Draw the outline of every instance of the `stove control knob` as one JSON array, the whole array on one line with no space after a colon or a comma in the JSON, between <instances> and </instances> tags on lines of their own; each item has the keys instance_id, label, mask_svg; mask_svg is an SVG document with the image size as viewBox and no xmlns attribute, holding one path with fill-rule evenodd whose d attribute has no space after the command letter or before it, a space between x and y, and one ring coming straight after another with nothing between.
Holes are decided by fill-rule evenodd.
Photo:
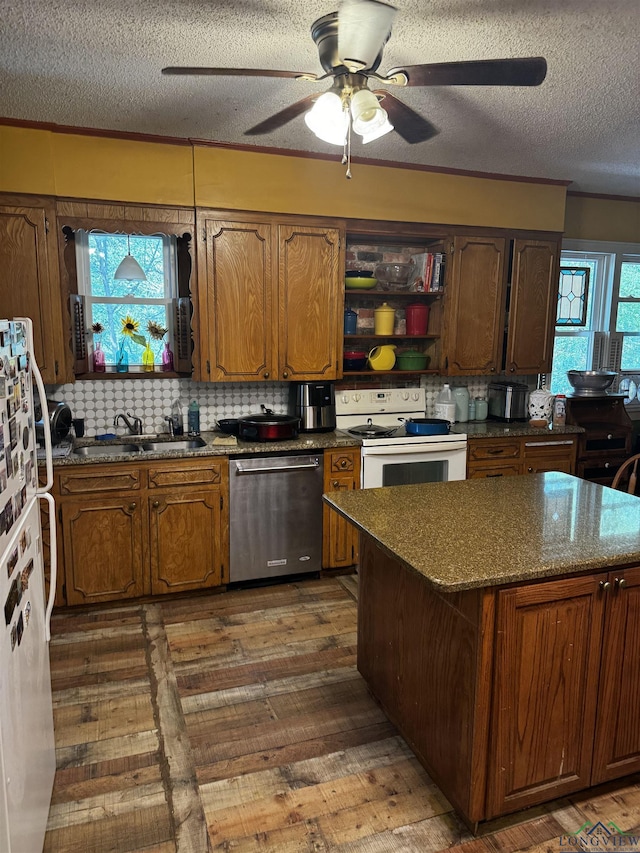
<instances>
[{"instance_id":1,"label":"stove control knob","mask_svg":"<svg viewBox=\"0 0 640 853\"><path fill-rule=\"evenodd\" d=\"M346 404L349 400L349 396L348 395L343 393L341 396L341 402Z\"/></svg>"},{"instance_id":2,"label":"stove control knob","mask_svg":"<svg viewBox=\"0 0 640 853\"><path fill-rule=\"evenodd\" d=\"M418 400L420 395L419 394L418 392L413 392L412 395L411 394L413 400L416 401Z\"/></svg>"},{"instance_id":3,"label":"stove control knob","mask_svg":"<svg viewBox=\"0 0 640 853\"><path fill-rule=\"evenodd\" d=\"M361 399L361 395L359 393L355 393L353 396L353 400L358 403Z\"/></svg>"},{"instance_id":4,"label":"stove control knob","mask_svg":"<svg viewBox=\"0 0 640 853\"><path fill-rule=\"evenodd\" d=\"M401 396L402 400L407 401L409 398L409 392L405 392L407 391L403 392L402 391Z\"/></svg>"}]
</instances>

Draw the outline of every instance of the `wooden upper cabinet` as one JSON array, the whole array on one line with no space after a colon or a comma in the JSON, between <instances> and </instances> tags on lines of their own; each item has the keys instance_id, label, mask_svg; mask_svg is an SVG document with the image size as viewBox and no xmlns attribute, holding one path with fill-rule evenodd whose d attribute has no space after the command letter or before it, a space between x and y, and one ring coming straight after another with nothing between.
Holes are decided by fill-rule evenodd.
<instances>
[{"instance_id":1,"label":"wooden upper cabinet","mask_svg":"<svg viewBox=\"0 0 640 853\"><path fill-rule=\"evenodd\" d=\"M274 378L275 361L274 312L273 290L274 280L271 225L266 221L223 221L206 219L202 225L206 233L204 252L199 252L200 282L206 282L206 310L200 317L201 340L207 339L207 345L202 349L208 353L209 370L202 373L204 379L237 381Z\"/></svg>"},{"instance_id":2,"label":"wooden upper cabinet","mask_svg":"<svg viewBox=\"0 0 640 853\"><path fill-rule=\"evenodd\" d=\"M444 311L445 317L444 371L453 375L470 375L499 372L503 342L506 291L505 282L505 260L506 242L504 238L460 236L454 238L451 274L446 286Z\"/></svg>"},{"instance_id":3,"label":"wooden upper cabinet","mask_svg":"<svg viewBox=\"0 0 640 853\"><path fill-rule=\"evenodd\" d=\"M344 278L341 274L340 235L338 229L279 225L278 230L279 279L278 284L279 322L279 377L283 379L303 380L316 379L335 379L338 375L343 327L339 318L342 314Z\"/></svg>"},{"instance_id":4,"label":"wooden upper cabinet","mask_svg":"<svg viewBox=\"0 0 640 853\"><path fill-rule=\"evenodd\" d=\"M224 220L208 211L198 213L198 264L200 288L206 281L206 292L199 295L199 336L202 352L200 370L203 379L237 381L308 379L336 379L341 361L343 286L343 263L341 259L341 229L314 223L283 222L276 217L235 216Z\"/></svg>"},{"instance_id":5,"label":"wooden upper cabinet","mask_svg":"<svg viewBox=\"0 0 640 853\"><path fill-rule=\"evenodd\" d=\"M546 373L551 371L557 302L560 247L559 241L541 241L530 239L515 239L513 246L513 258L505 369L507 373L531 374Z\"/></svg>"},{"instance_id":6,"label":"wooden upper cabinet","mask_svg":"<svg viewBox=\"0 0 640 853\"><path fill-rule=\"evenodd\" d=\"M45 382L59 383L69 380L65 340L62 331L62 315L57 247L54 233L55 213L53 203L46 200L27 200L21 205L19 197L11 197L12 203L7 203L0 197L0 268L2 272L0 287L0 318L29 317L33 323L35 357Z\"/></svg>"}]
</instances>

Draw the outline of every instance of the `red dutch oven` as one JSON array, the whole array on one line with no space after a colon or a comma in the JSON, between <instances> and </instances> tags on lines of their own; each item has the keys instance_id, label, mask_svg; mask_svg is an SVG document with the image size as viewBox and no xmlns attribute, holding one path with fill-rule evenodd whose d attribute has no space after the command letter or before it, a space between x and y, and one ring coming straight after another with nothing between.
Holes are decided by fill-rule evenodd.
<instances>
[{"instance_id":1,"label":"red dutch oven","mask_svg":"<svg viewBox=\"0 0 640 853\"><path fill-rule=\"evenodd\" d=\"M287 415L276 414L261 404L262 414L246 416L239 419L239 428L238 435L241 439L255 441L279 441L297 438L300 425L300 418Z\"/></svg>"}]
</instances>

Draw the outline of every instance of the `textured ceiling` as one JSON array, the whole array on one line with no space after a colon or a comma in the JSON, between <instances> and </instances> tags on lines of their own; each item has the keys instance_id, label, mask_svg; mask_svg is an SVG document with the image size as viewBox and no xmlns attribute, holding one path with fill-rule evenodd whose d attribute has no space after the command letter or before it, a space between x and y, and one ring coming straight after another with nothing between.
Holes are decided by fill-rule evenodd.
<instances>
[{"instance_id":1,"label":"textured ceiling","mask_svg":"<svg viewBox=\"0 0 640 853\"><path fill-rule=\"evenodd\" d=\"M268 136L246 137L244 131L293 102L329 86L279 78L161 77L160 69L171 64L280 69L321 73L317 50L309 34L313 20L338 8L334 0L58 0L0 0L0 117L52 123L335 154L338 169L341 151L314 138L301 117ZM545 56L549 69L545 82L538 88L453 87L392 89L393 93L438 126L440 134L430 141L409 146L395 132L366 146L354 141L352 155L397 162L568 180L573 191L640 196L640 0L396 0L399 10L379 71L409 64L503 57Z\"/></svg>"}]
</instances>

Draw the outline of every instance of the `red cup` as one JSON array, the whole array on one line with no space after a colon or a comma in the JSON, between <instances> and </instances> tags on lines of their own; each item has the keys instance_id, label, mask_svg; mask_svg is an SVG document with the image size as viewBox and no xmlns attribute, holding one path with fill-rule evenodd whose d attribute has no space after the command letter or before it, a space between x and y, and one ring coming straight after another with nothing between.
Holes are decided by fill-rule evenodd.
<instances>
[{"instance_id":1,"label":"red cup","mask_svg":"<svg viewBox=\"0 0 640 853\"><path fill-rule=\"evenodd\" d=\"M407 305L405 313L406 317L406 334L409 336L419 336L426 335L428 323L429 308L426 304L418 303Z\"/></svg>"}]
</instances>

